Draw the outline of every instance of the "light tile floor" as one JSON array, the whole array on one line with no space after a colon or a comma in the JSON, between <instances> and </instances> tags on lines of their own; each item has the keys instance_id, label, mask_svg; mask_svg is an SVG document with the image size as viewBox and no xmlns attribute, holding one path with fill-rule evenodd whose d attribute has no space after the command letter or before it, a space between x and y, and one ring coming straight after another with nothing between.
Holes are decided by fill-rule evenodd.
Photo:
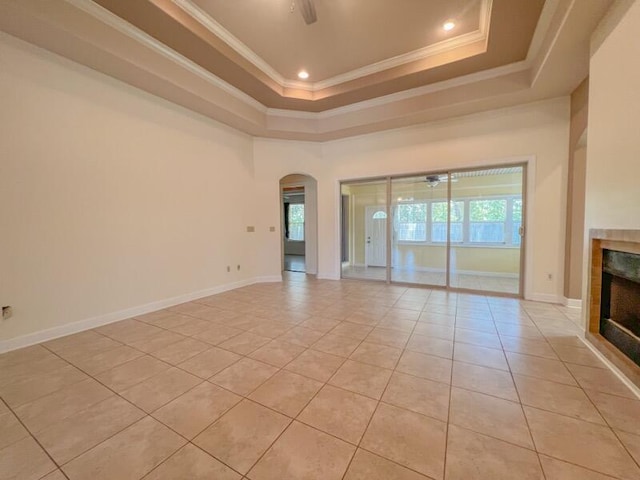
<instances>
[{"instance_id":1,"label":"light tile floor","mask_svg":"<svg viewBox=\"0 0 640 480\"><path fill-rule=\"evenodd\" d=\"M282 284L258 284L0 355L0 479L249 479L254 480L331 479L448 479L637 480L640 476L640 402L575 336L580 315L573 310L547 304L353 281L320 281L290 273Z\"/></svg>"}]
</instances>

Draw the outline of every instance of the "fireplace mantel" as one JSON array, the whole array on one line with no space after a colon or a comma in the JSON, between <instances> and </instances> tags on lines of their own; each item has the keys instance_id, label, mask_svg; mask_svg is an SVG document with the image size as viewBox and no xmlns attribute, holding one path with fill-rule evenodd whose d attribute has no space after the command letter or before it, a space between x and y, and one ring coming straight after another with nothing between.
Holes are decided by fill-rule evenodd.
<instances>
[{"instance_id":1,"label":"fireplace mantel","mask_svg":"<svg viewBox=\"0 0 640 480\"><path fill-rule=\"evenodd\" d=\"M592 229L589 235L589 252L590 270L587 307L589 315L585 334L586 339L631 380L640 389L640 367L603 336L600 332L601 310L603 278L603 250L611 250L640 255L640 230Z\"/></svg>"}]
</instances>

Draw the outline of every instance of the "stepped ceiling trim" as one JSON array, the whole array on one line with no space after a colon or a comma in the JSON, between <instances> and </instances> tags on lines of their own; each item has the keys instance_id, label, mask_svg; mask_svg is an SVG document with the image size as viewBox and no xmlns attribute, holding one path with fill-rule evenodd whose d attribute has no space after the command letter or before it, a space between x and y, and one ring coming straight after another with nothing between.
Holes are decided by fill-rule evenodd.
<instances>
[{"instance_id":1,"label":"stepped ceiling trim","mask_svg":"<svg viewBox=\"0 0 640 480\"><path fill-rule=\"evenodd\" d=\"M344 89L338 96L341 101L325 103L320 109L313 107L313 101L292 102L272 90L269 99L283 98L283 102L268 102L220 76L191 57L164 42L158 32L150 32L128 21L108 7L125 5L116 0L63 0L42 4L40 0L5 0L0 2L0 30L112 77L253 136L319 142L365 134L509 107L570 94L588 74L589 44L591 34L614 0L579 2L572 0L546 0L535 31L528 40L528 50L521 59L487 68L471 69L462 74L440 77L412 88L378 90L375 95L355 95ZM175 28L177 20L155 5L171 5L188 21L188 16L170 0L135 0L160 19L168 29ZM492 6L513 7L512 0L492 0ZM239 61L240 56L228 46L225 53ZM263 75L255 66L242 58L246 65ZM477 57L470 59L476 67L482 64ZM199 34L213 35L201 26Z\"/></svg>"},{"instance_id":2,"label":"stepped ceiling trim","mask_svg":"<svg viewBox=\"0 0 640 480\"><path fill-rule=\"evenodd\" d=\"M317 82L305 82L286 78L257 54L191 0L170 0L196 20L213 34L220 38L244 58L258 68L283 88L287 88L315 92L331 87L413 62L428 58L479 42L486 44L488 40L491 20L491 11L493 0L481 0L479 20L478 21L479 29L460 35L390 58Z\"/></svg>"}]
</instances>

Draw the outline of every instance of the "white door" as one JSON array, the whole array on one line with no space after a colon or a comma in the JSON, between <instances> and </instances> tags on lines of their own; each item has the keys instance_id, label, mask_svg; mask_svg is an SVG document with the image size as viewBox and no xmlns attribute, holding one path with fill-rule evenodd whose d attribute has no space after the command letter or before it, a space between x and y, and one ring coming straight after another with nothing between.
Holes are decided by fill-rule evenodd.
<instances>
[{"instance_id":1,"label":"white door","mask_svg":"<svg viewBox=\"0 0 640 480\"><path fill-rule=\"evenodd\" d=\"M386 267L386 253L387 247L386 243L387 225L387 218L386 207L374 206L366 207L365 251L366 253L366 266Z\"/></svg>"}]
</instances>

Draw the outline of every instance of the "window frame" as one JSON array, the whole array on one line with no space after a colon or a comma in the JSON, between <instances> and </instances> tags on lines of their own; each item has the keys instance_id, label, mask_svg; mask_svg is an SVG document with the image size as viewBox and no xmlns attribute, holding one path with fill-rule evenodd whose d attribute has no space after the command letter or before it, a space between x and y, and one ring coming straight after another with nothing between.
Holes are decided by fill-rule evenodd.
<instances>
[{"instance_id":1,"label":"window frame","mask_svg":"<svg viewBox=\"0 0 640 480\"><path fill-rule=\"evenodd\" d=\"M305 223L306 219L305 204L303 203L290 203L288 209L289 207L288 224L289 238L286 239L290 242L304 242L306 237L305 232ZM303 220L301 224L302 226L302 239L295 239L291 238L291 234L292 230L291 225L300 225L300 222L291 222L291 209L298 206L302 206L302 212Z\"/></svg>"}]
</instances>

